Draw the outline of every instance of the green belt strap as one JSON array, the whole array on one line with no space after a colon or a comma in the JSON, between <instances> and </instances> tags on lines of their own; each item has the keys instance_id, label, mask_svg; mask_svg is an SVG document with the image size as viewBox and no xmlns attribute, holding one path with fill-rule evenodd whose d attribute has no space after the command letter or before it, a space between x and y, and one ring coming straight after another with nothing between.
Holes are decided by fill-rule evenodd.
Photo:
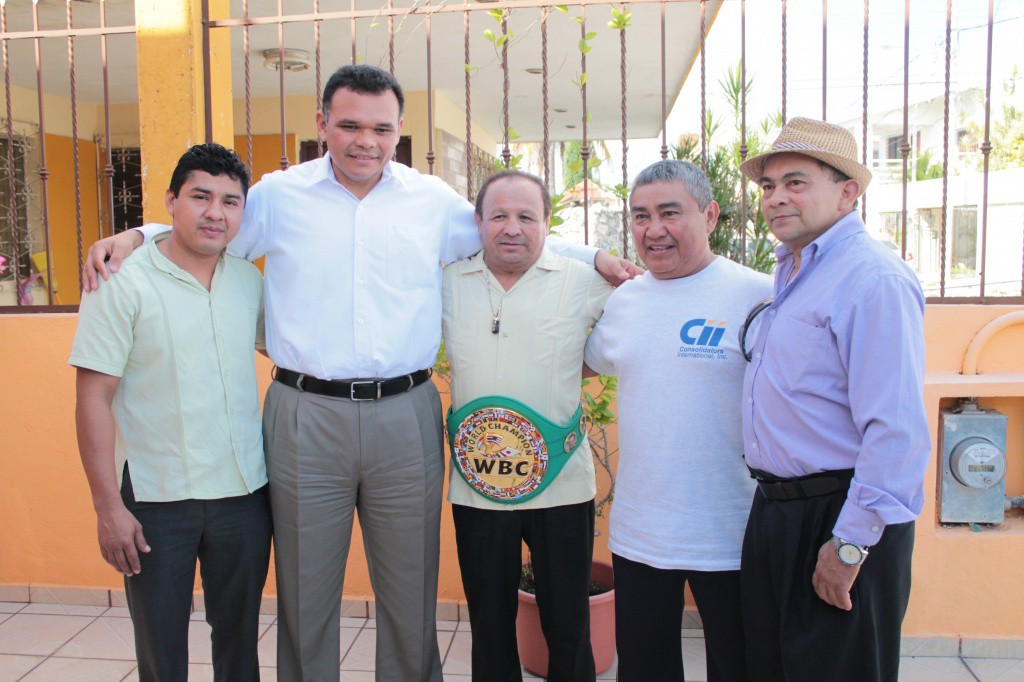
<instances>
[{"instance_id":1,"label":"green belt strap","mask_svg":"<svg viewBox=\"0 0 1024 682\"><path fill-rule=\"evenodd\" d=\"M551 421L520 401L504 396L491 395L478 398L464 405L457 412L449 409L446 420L451 456L455 468L475 492L490 500L504 504L518 504L526 501L543 492L557 476L571 456L583 441L582 420L582 405L578 406L573 416L567 425L559 425ZM541 434L548 452L548 461L547 468L537 488L515 499L498 499L476 488L459 465L455 448L455 438L459 427L472 413L485 408L497 408L506 409L520 414L532 423ZM573 432L577 436L568 451L564 446L567 437Z\"/></svg>"}]
</instances>

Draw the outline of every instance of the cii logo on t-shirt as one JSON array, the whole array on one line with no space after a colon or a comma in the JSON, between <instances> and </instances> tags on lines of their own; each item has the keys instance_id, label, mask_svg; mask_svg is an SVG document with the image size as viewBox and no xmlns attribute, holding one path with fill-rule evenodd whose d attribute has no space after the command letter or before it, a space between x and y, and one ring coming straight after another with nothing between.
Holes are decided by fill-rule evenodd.
<instances>
[{"instance_id":1,"label":"cii logo on t-shirt","mask_svg":"<svg viewBox=\"0 0 1024 682\"><path fill-rule=\"evenodd\" d=\"M726 353L719 345L725 335L727 322L712 319L696 318L683 323L679 335L683 345L679 347L678 357L685 357L705 359L726 359Z\"/></svg>"}]
</instances>

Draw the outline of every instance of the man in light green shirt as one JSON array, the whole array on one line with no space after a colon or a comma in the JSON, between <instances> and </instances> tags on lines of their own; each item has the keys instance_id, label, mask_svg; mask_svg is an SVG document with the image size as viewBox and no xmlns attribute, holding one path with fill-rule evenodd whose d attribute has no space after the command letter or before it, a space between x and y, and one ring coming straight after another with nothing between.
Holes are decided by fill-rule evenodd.
<instances>
[{"instance_id":1,"label":"man in light green shirt","mask_svg":"<svg viewBox=\"0 0 1024 682\"><path fill-rule=\"evenodd\" d=\"M542 620L550 654L549 680L593 681L595 673L589 635L588 592L593 543L595 478L590 450L580 422L580 385L585 341L612 289L591 267L558 256L543 248L552 209L542 182L534 176L507 170L488 179L477 194L476 215L484 251L447 267L443 274L443 334L452 369L452 413L447 421L453 449L449 499L453 505L459 560L473 628L472 667L474 681L517 679L520 673L515 631L516 592L520 579L522 542L529 544Z\"/></svg>"},{"instance_id":2,"label":"man in light green shirt","mask_svg":"<svg viewBox=\"0 0 1024 682\"><path fill-rule=\"evenodd\" d=\"M259 607L268 569L271 526L253 348L262 346L262 277L253 264L225 254L225 247L239 229L249 181L248 172L234 153L214 143L193 146L179 161L166 194L166 206L174 221L171 232L125 259L119 277L83 297L70 363L77 368L77 418L79 447L97 515L99 543L104 559L123 575L134 628L140 680L187 680L188 628L196 561L200 565L217 679L258 680L257 638Z\"/></svg>"}]
</instances>

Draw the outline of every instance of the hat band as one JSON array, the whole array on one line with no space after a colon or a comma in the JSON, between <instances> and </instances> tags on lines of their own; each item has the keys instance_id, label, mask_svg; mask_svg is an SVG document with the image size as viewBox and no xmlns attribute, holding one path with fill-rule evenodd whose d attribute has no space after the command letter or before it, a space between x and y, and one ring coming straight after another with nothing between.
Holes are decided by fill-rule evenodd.
<instances>
[{"instance_id":1,"label":"hat band","mask_svg":"<svg viewBox=\"0 0 1024 682\"><path fill-rule=\"evenodd\" d=\"M813 151L825 153L833 153L816 146L802 142L790 141L786 141L782 142L776 142L771 149L772 153L789 150L794 150Z\"/></svg>"}]
</instances>

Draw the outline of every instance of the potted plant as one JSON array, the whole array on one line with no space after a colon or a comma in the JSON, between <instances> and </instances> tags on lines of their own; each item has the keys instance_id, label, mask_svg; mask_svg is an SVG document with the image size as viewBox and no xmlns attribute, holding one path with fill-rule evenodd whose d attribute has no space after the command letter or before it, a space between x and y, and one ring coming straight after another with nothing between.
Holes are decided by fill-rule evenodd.
<instances>
[{"instance_id":1,"label":"potted plant","mask_svg":"<svg viewBox=\"0 0 1024 682\"><path fill-rule=\"evenodd\" d=\"M595 396L584 390L584 414L587 421L587 432L595 464L608 475L609 487L595 505L596 516L601 517L614 495L615 478L610 458L615 451L609 447L607 428L616 419L611 407L617 391L617 377L598 376L599 390ZM591 570L590 603L590 632L596 672L599 674L610 668L615 659L614 585L611 564L594 559ZM527 671L540 677L547 677L548 659L547 644L541 629L540 618L533 587L533 570L528 561L524 566L519 591L519 607L517 621L517 638L520 660ZM585 380L582 386L587 387L590 380Z\"/></svg>"}]
</instances>

